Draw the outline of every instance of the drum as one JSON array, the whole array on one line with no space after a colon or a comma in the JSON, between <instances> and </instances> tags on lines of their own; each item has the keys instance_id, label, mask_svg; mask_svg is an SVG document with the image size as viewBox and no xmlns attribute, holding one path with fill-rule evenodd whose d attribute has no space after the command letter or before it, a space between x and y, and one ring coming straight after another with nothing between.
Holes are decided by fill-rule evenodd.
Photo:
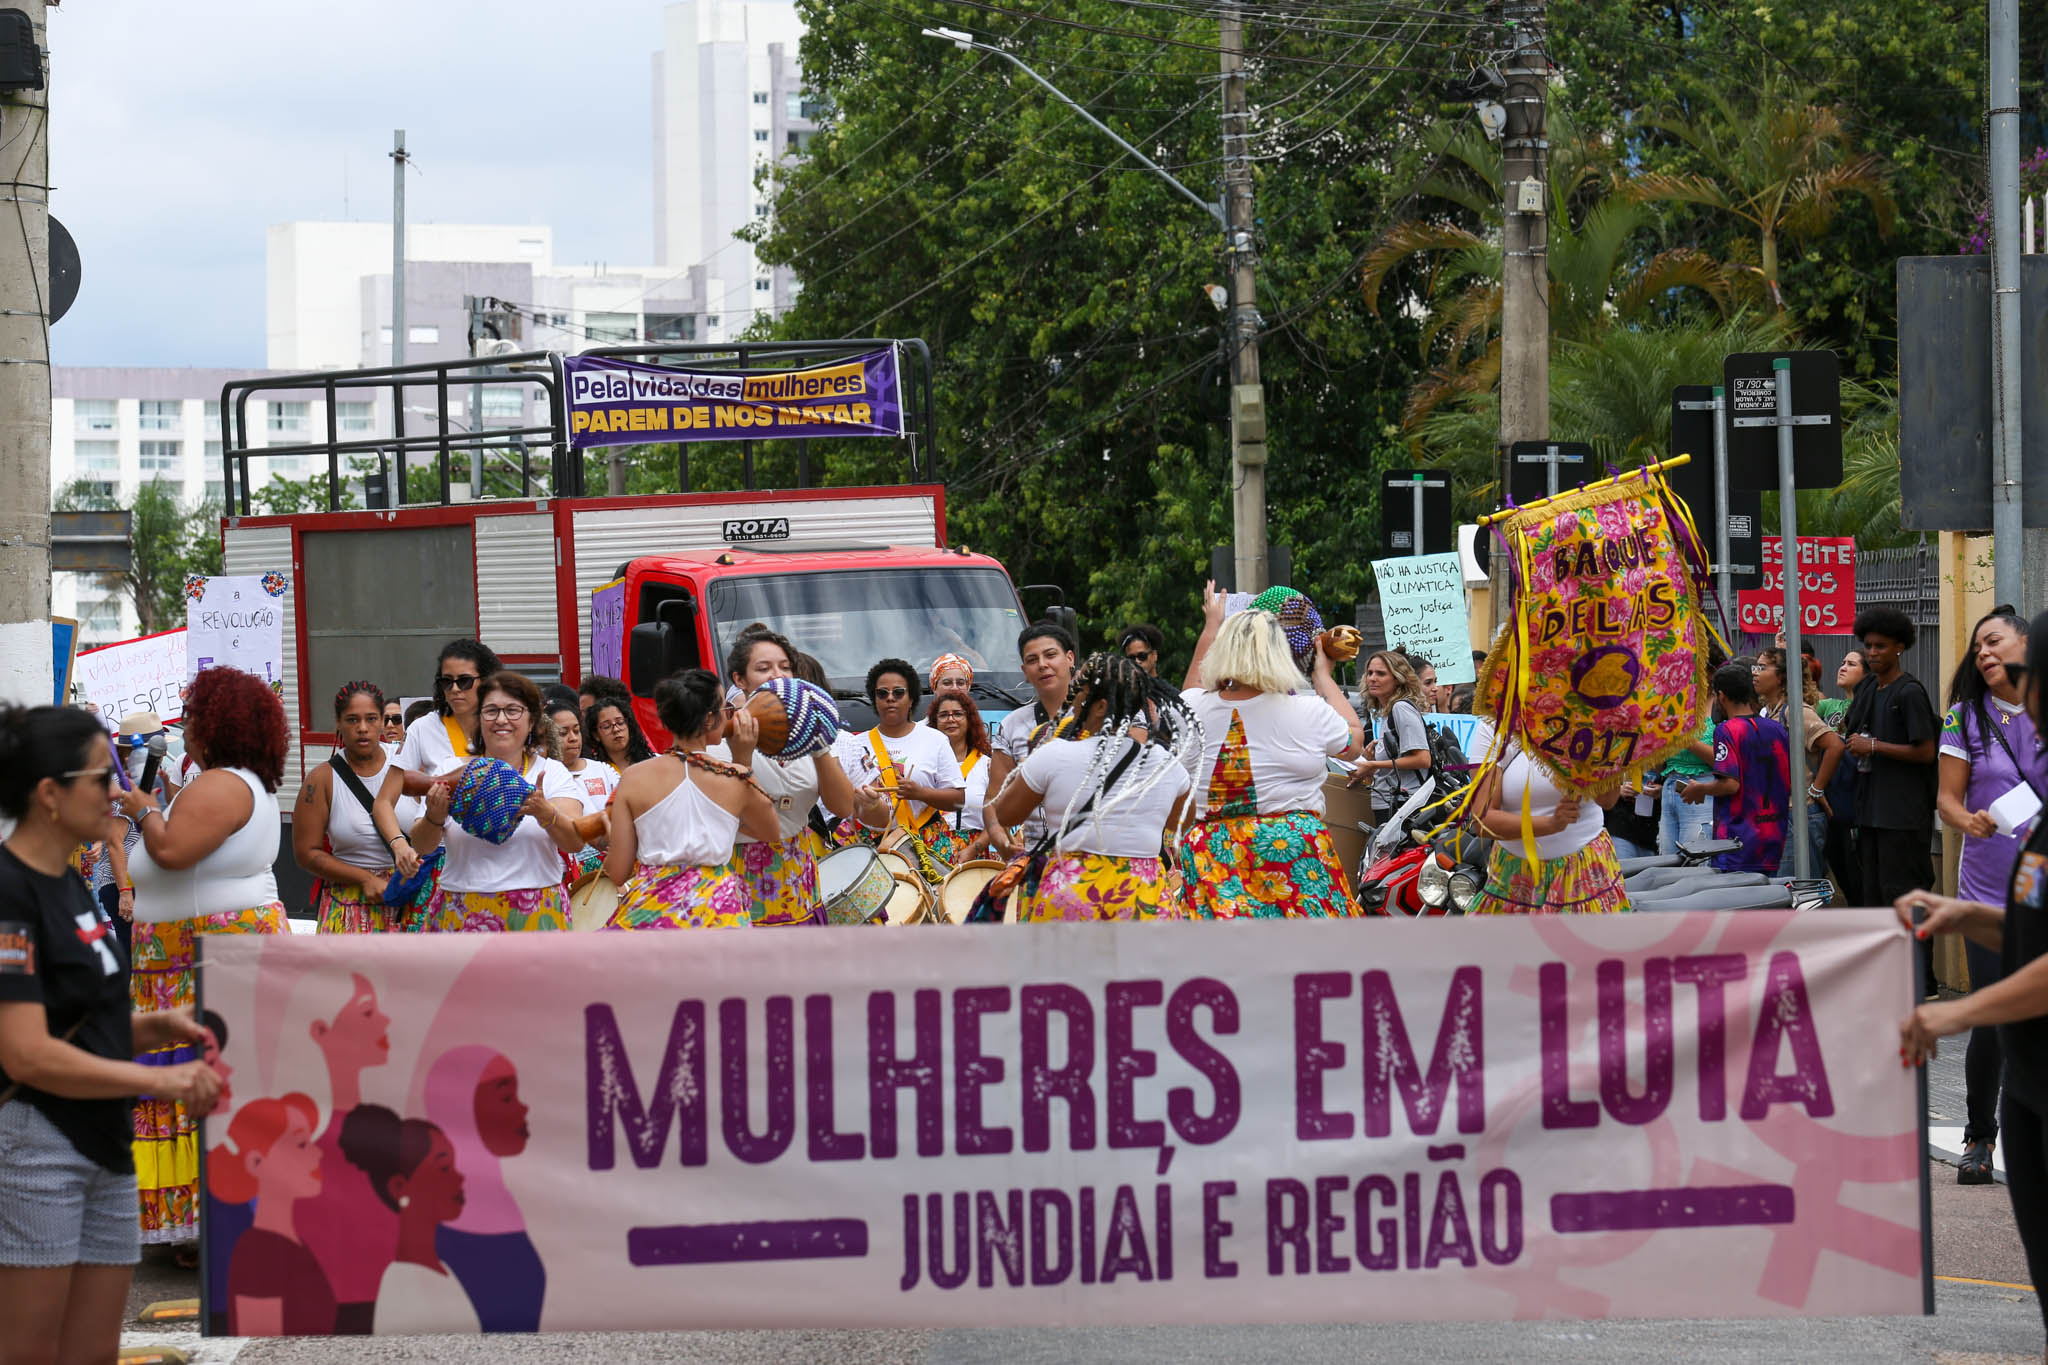
<instances>
[{"instance_id":1,"label":"drum","mask_svg":"<svg viewBox=\"0 0 2048 1365\"><path fill-rule=\"evenodd\" d=\"M897 877L885 909L885 921L891 925L920 924L930 922L933 912L931 892L922 879L913 872L908 875Z\"/></svg>"},{"instance_id":2,"label":"drum","mask_svg":"<svg viewBox=\"0 0 2048 1365\"><path fill-rule=\"evenodd\" d=\"M587 931L600 929L608 922L617 909L620 899L619 888L610 878L600 873L579 887L570 897L572 930Z\"/></svg>"},{"instance_id":3,"label":"drum","mask_svg":"<svg viewBox=\"0 0 2048 1365\"><path fill-rule=\"evenodd\" d=\"M938 892L939 919L944 923L959 924L964 922L978 894L1006 866L1001 860L977 859L961 863L947 875Z\"/></svg>"},{"instance_id":4,"label":"drum","mask_svg":"<svg viewBox=\"0 0 2048 1365\"><path fill-rule=\"evenodd\" d=\"M901 880L908 880L922 882L915 860L905 851L898 851L898 848L883 848L878 851L878 856L892 877Z\"/></svg>"},{"instance_id":5,"label":"drum","mask_svg":"<svg viewBox=\"0 0 2048 1365\"><path fill-rule=\"evenodd\" d=\"M818 862L818 886L828 925L872 924L883 918L897 884L889 869L874 850L862 844L836 850Z\"/></svg>"},{"instance_id":6,"label":"drum","mask_svg":"<svg viewBox=\"0 0 2048 1365\"><path fill-rule=\"evenodd\" d=\"M832 698L820 688L795 678L775 678L767 681L746 698L745 707L758 723L758 751L787 761L828 750L838 732L840 718Z\"/></svg>"}]
</instances>

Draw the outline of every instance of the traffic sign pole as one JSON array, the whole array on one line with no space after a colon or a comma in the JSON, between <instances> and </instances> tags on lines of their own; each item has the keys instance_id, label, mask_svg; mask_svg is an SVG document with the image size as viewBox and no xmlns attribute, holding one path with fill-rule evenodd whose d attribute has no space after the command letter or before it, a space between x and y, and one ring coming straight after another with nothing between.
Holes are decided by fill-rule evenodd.
<instances>
[{"instance_id":1,"label":"traffic sign pole","mask_svg":"<svg viewBox=\"0 0 2048 1365\"><path fill-rule=\"evenodd\" d=\"M1727 400L1725 386L1715 385L1712 397L1715 495L1718 510L1716 535L1717 595L1724 631L1728 628L1730 612L1734 603L1728 511L1730 503L1726 417Z\"/></svg>"},{"instance_id":2,"label":"traffic sign pole","mask_svg":"<svg viewBox=\"0 0 2048 1365\"><path fill-rule=\"evenodd\" d=\"M1411 556L1418 557L1424 553L1424 477L1419 471L1412 482L1412 533Z\"/></svg>"},{"instance_id":3,"label":"traffic sign pole","mask_svg":"<svg viewBox=\"0 0 2048 1365\"><path fill-rule=\"evenodd\" d=\"M1808 782L1804 728L1804 668L1801 654L1800 575L1794 471L1794 428L1789 357L1773 359L1775 389L1781 523L1781 572L1783 576L1785 655L1783 677L1786 725L1789 738L1790 798L1786 814L1787 838L1793 841L1795 877L1803 881L1812 878L1811 843L1807 831ZM1725 484L1725 464L1716 476Z\"/></svg>"}]
</instances>

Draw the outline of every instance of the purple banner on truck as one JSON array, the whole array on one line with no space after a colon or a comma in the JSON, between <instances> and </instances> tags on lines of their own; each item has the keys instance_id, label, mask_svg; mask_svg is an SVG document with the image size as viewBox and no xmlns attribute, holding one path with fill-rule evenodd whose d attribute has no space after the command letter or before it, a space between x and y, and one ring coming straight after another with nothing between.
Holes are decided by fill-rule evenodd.
<instances>
[{"instance_id":1,"label":"purple banner on truck","mask_svg":"<svg viewBox=\"0 0 2048 1365\"><path fill-rule=\"evenodd\" d=\"M634 363L606 357L574 356L564 358L569 426L573 446L845 436L901 437L905 430L897 351L891 346L808 368L793 370L696 370Z\"/></svg>"}]
</instances>

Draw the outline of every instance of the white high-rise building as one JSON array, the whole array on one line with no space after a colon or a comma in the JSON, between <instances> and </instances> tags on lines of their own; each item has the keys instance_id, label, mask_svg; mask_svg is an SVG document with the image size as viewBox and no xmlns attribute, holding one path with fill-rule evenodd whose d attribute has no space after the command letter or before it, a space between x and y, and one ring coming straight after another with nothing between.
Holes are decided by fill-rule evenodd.
<instances>
[{"instance_id":1,"label":"white high-rise building","mask_svg":"<svg viewBox=\"0 0 2048 1365\"><path fill-rule=\"evenodd\" d=\"M805 91L798 59L803 26L790 0L680 0L664 10L664 50L653 56L654 257L656 265L673 272L702 267L705 340L722 340L745 329L756 315L787 307L793 295L790 273L760 266L750 244L734 236L743 227L767 216L771 208L756 176L770 161L807 150L820 109Z\"/></svg>"}]
</instances>

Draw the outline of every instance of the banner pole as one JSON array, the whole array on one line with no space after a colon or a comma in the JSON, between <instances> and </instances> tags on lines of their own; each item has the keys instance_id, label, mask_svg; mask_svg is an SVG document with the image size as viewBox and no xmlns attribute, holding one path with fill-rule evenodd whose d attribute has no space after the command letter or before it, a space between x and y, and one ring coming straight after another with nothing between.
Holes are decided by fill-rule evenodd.
<instances>
[{"instance_id":1,"label":"banner pole","mask_svg":"<svg viewBox=\"0 0 2048 1365\"><path fill-rule=\"evenodd\" d=\"M1773 358L1779 474L1781 537L1781 568L1784 603L1784 634L1786 654L1783 671L1786 727L1789 738L1790 787L1787 812L1787 837L1792 843L1794 874L1801 881L1812 879L1811 842L1807 833L1808 780L1804 733L1804 671L1800 648L1800 572L1793 459L1794 430L1789 356Z\"/></svg>"},{"instance_id":2,"label":"banner pole","mask_svg":"<svg viewBox=\"0 0 2048 1365\"><path fill-rule=\"evenodd\" d=\"M1717 511L1716 524L1717 605L1720 611L1724 633L1732 636L1728 614L1735 604L1732 580L1729 517L1730 498L1727 437L1727 403L1725 385L1714 385L1712 398L1715 494Z\"/></svg>"},{"instance_id":3,"label":"banner pole","mask_svg":"<svg viewBox=\"0 0 2048 1365\"><path fill-rule=\"evenodd\" d=\"M1640 478L1646 481L1651 474L1660 473L1689 464L1691 460L1690 453L1681 453L1653 463L1587 484L1571 491L1575 493L1595 492L1619 485L1632 478ZM1515 508L1506 508L1480 515L1475 524L1481 528L1502 522L1519 513L1545 506L1554 499L1546 498Z\"/></svg>"}]
</instances>

